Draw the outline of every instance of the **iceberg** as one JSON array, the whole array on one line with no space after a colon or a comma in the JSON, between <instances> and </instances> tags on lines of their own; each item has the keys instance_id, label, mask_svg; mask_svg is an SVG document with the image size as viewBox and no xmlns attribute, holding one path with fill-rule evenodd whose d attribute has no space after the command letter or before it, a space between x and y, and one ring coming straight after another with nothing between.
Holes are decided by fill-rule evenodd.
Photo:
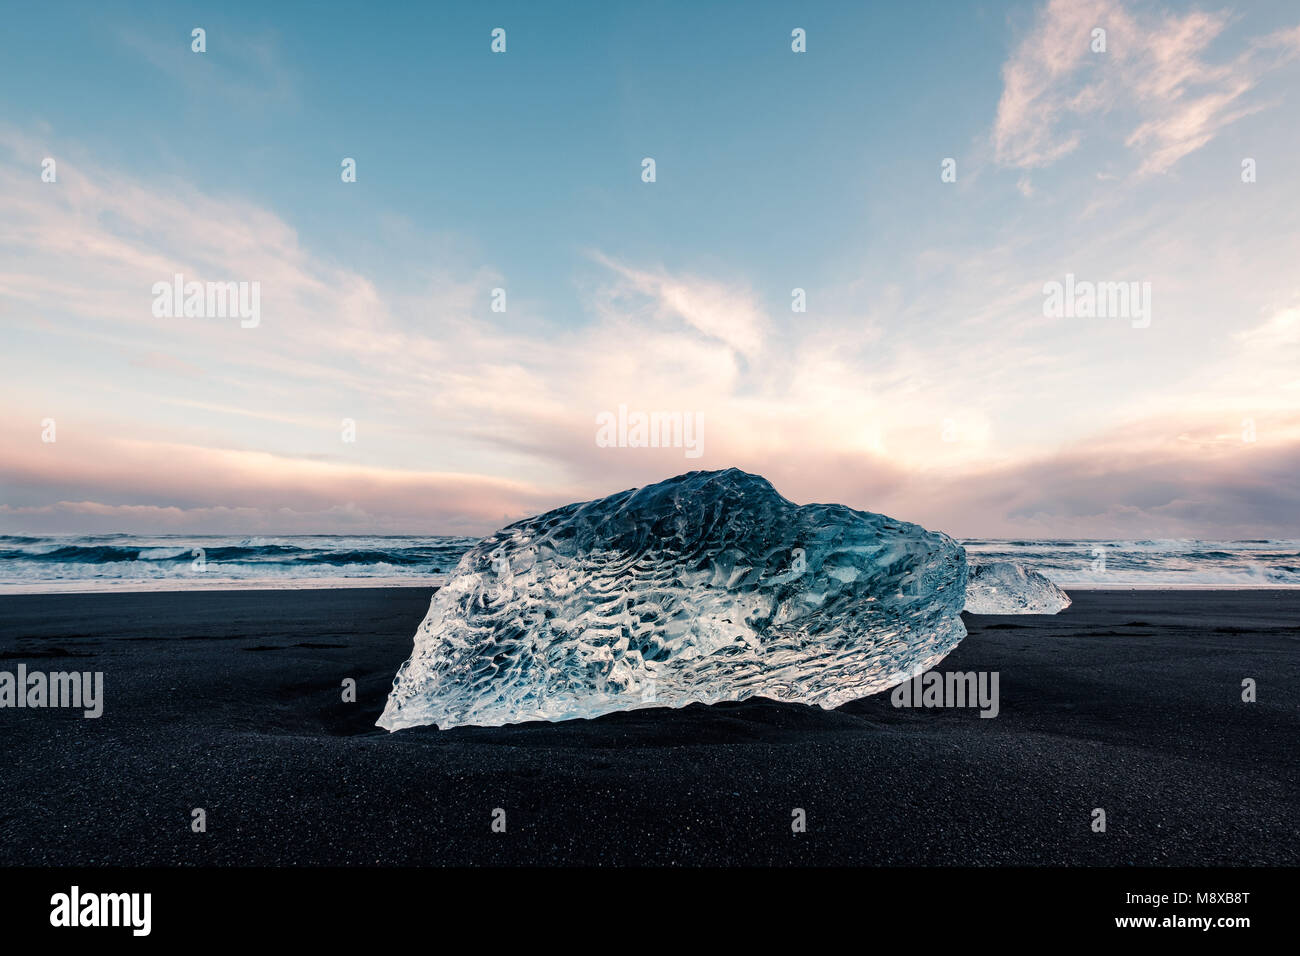
<instances>
[{"instance_id":1,"label":"iceberg","mask_svg":"<svg viewBox=\"0 0 1300 956\"><path fill-rule=\"evenodd\" d=\"M960 615L966 596L966 552L948 536L877 514L833 504L793 505L760 476L734 470L692 472L653 485L562 508L512 524L466 551L446 585L436 592L414 639L413 653L398 671L379 726L391 731L418 725L448 727L593 717L620 710L742 700L755 695L832 707L888 688L938 663L966 634Z\"/></svg>"},{"instance_id":2,"label":"iceberg","mask_svg":"<svg viewBox=\"0 0 1300 956\"><path fill-rule=\"evenodd\" d=\"M1071 605L1071 599L1063 590L1039 572L1015 563L1003 562L971 563L967 585L965 611L976 614L1055 614Z\"/></svg>"}]
</instances>

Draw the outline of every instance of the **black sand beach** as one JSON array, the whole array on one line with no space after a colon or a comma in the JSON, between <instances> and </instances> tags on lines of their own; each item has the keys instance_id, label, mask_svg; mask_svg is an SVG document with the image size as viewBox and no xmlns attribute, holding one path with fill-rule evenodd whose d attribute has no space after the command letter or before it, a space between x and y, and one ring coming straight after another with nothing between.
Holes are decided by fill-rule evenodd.
<instances>
[{"instance_id":1,"label":"black sand beach","mask_svg":"<svg viewBox=\"0 0 1300 956\"><path fill-rule=\"evenodd\" d=\"M104 671L106 710L99 720L68 711L0 709L0 864L943 864L1296 865L1300 722L1300 591L1077 591L1074 606L1057 617L968 617L970 635L937 669L1000 672L1000 715L982 720L975 709L895 709L885 693L832 710L762 701L616 714L596 720L485 729L381 731L373 725L428 602L429 588L0 596L0 669ZM205 808L209 832L191 833L191 809ZM341 681L356 678L360 701L342 703ZM791 810L806 809L808 832L791 833ZM1242 703L1241 682L1257 680L1259 702ZM490 831L492 809L506 809L507 833ZM1095 807L1107 812L1107 833L1089 829Z\"/></svg>"}]
</instances>

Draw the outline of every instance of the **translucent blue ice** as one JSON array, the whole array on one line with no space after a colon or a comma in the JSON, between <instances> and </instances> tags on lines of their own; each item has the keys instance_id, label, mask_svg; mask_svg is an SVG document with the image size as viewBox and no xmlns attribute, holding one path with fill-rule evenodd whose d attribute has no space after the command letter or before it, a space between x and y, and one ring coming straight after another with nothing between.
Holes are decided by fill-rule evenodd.
<instances>
[{"instance_id":1,"label":"translucent blue ice","mask_svg":"<svg viewBox=\"0 0 1300 956\"><path fill-rule=\"evenodd\" d=\"M761 477L733 470L689 474L519 521L485 539L465 554L448 583L436 593L415 637L413 655L399 670L379 725L390 730L425 724L447 727L592 717L626 709L741 700L755 695L832 707L884 689L939 662L962 638L967 569L964 551L947 536L890 518L837 505L794 506Z\"/></svg>"},{"instance_id":2,"label":"translucent blue ice","mask_svg":"<svg viewBox=\"0 0 1300 956\"><path fill-rule=\"evenodd\" d=\"M1070 606L1071 600L1065 592L1041 573L1012 562L972 563L970 567L965 610L978 614L1054 614Z\"/></svg>"}]
</instances>

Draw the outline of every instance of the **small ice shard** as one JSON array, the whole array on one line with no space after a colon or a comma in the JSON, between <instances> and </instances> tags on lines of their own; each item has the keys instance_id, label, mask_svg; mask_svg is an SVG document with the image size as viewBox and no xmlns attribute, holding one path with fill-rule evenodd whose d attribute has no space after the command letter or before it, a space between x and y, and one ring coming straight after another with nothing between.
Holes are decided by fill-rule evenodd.
<instances>
[{"instance_id":1,"label":"small ice shard","mask_svg":"<svg viewBox=\"0 0 1300 956\"><path fill-rule=\"evenodd\" d=\"M439 728L592 717L619 710L741 700L755 695L832 707L887 688L938 663L966 634L960 615L966 592L966 554L950 537L886 517L833 504L793 505L760 477L733 470L688 474L590 502L573 504L505 527L466 552L447 584L437 591L415 636L413 654L400 668L379 725L389 730L435 723Z\"/></svg>"},{"instance_id":2,"label":"small ice shard","mask_svg":"<svg viewBox=\"0 0 1300 956\"><path fill-rule=\"evenodd\" d=\"M1041 573L1012 562L999 561L983 564L971 563L967 586L965 610L977 614L1055 614L1071 605L1071 599L1065 592Z\"/></svg>"}]
</instances>

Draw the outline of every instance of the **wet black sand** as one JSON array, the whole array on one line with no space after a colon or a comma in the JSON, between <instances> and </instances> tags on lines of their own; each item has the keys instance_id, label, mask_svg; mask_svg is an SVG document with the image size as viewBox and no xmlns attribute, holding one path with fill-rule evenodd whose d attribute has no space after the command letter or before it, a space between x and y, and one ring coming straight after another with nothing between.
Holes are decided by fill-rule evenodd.
<instances>
[{"instance_id":1,"label":"wet black sand","mask_svg":"<svg viewBox=\"0 0 1300 956\"><path fill-rule=\"evenodd\" d=\"M106 712L96 721L63 711L0 710L0 864L790 864L1298 864L1300 804L1300 591L1176 592L1076 592L1074 606L1057 617L967 617L971 634L937 669L999 671L1001 714L981 720L976 710L899 710L883 694L831 711L765 701L612 715L597 720L486 729L380 731L372 726L429 600L429 589L0 596L0 670L103 670ZM341 681L356 678L360 702L342 703ZM207 811L208 833L190 832L194 807ZM1257 680L1259 702L1242 703L1241 681ZM791 833L791 810L806 810L808 832ZM1107 810L1107 833L1089 829L1094 807ZM507 832L491 832L492 810L505 808Z\"/></svg>"}]
</instances>

